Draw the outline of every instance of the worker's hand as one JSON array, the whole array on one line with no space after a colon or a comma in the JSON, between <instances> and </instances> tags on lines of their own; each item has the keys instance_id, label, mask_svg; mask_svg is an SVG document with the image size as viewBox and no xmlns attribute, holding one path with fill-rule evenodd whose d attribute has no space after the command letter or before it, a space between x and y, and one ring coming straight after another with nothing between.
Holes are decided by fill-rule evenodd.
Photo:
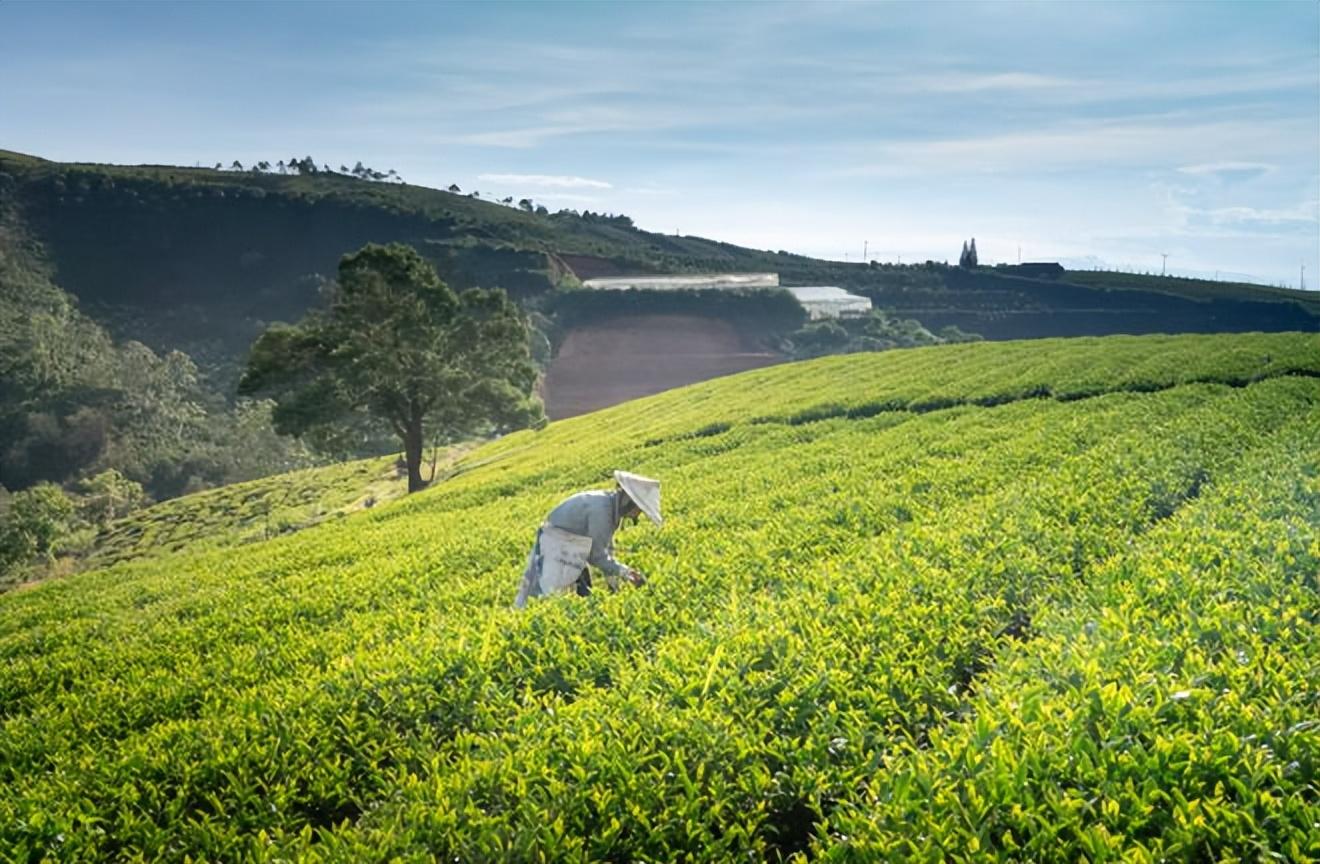
<instances>
[{"instance_id":1,"label":"worker's hand","mask_svg":"<svg viewBox=\"0 0 1320 864\"><path fill-rule=\"evenodd\" d=\"M629 569L627 576L630 583L636 587L640 587L646 584L646 579L638 570Z\"/></svg>"}]
</instances>

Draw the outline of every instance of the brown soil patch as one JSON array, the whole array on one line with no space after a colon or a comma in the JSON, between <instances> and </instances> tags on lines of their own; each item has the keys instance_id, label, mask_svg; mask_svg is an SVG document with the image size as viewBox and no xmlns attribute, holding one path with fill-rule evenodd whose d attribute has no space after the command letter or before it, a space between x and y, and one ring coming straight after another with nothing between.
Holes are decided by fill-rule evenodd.
<instances>
[{"instance_id":1,"label":"brown soil patch","mask_svg":"<svg viewBox=\"0 0 1320 864\"><path fill-rule=\"evenodd\" d=\"M581 280L625 275L624 270L610 260L593 256L584 255L562 254L558 258L571 269L576 277Z\"/></svg>"},{"instance_id":2,"label":"brown soil patch","mask_svg":"<svg viewBox=\"0 0 1320 864\"><path fill-rule=\"evenodd\" d=\"M727 322L696 316L626 316L601 324L574 329L567 335L545 377L544 390L547 412L552 419L562 419L703 380L783 362L785 356L751 346Z\"/></svg>"}]
</instances>

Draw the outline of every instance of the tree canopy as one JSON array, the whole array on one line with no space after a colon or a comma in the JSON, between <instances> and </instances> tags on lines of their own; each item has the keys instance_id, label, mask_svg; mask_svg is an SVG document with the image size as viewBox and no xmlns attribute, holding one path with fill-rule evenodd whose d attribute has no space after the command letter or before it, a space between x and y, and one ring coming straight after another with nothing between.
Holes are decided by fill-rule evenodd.
<instances>
[{"instance_id":1,"label":"tree canopy","mask_svg":"<svg viewBox=\"0 0 1320 864\"><path fill-rule=\"evenodd\" d=\"M342 259L328 309L315 310L296 325L273 325L255 342L239 387L242 395L269 394L276 402L272 418L279 433L301 436L321 445L374 426L387 428L402 441L411 491L425 487L420 468L427 433L434 441L543 423L543 407L532 393L537 373L530 357L528 331L520 312L501 289L471 289L457 295L440 280L431 265L409 246L396 244L370 244Z\"/></svg>"},{"instance_id":2,"label":"tree canopy","mask_svg":"<svg viewBox=\"0 0 1320 864\"><path fill-rule=\"evenodd\" d=\"M966 268L975 268L978 264L978 257L974 238L971 238L970 243L964 242L959 260L959 266Z\"/></svg>"}]
</instances>

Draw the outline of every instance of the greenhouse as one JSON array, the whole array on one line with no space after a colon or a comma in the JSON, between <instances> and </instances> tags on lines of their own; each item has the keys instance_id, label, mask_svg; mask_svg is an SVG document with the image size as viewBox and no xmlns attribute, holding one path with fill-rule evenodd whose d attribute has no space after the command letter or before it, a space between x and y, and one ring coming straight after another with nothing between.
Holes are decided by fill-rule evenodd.
<instances>
[{"instance_id":1,"label":"greenhouse","mask_svg":"<svg viewBox=\"0 0 1320 864\"><path fill-rule=\"evenodd\" d=\"M588 279L583 281L583 287L591 289L618 290L713 290L748 288L779 288L779 277L777 273L726 273L720 274L647 275Z\"/></svg>"},{"instance_id":2,"label":"greenhouse","mask_svg":"<svg viewBox=\"0 0 1320 864\"><path fill-rule=\"evenodd\" d=\"M829 286L802 286L800 287L786 287L806 310L811 320L858 316L867 314L872 308L871 299L849 293L839 287Z\"/></svg>"}]
</instances>

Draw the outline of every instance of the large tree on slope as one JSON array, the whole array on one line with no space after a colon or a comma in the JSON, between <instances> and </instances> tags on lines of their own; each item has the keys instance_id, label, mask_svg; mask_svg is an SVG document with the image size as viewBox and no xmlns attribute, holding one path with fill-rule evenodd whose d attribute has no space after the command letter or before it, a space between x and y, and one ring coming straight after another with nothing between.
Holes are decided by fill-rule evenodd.
<instances>
[{"instance_id":1,"label":"large tree on slope","mask_svg":"<svg viewBox=\"0 0 1320 864\"><path fill-rule=\"evenodd\" d=\"M472 289L456 295L415 250L402 244L368 245L342 259L328 309L313 311L297 325L275 324L255 341L238 389L243 395L267 395L275 400L274 423L279 433L299 436L316 435L361 420L386 425L403 443L410 493L424 487L420 464L427 435L436 440L543 423L542 405L532 394L536 373L529 354L527 328L518 310L501 290Z\"/></svg>"}]
</instances>

